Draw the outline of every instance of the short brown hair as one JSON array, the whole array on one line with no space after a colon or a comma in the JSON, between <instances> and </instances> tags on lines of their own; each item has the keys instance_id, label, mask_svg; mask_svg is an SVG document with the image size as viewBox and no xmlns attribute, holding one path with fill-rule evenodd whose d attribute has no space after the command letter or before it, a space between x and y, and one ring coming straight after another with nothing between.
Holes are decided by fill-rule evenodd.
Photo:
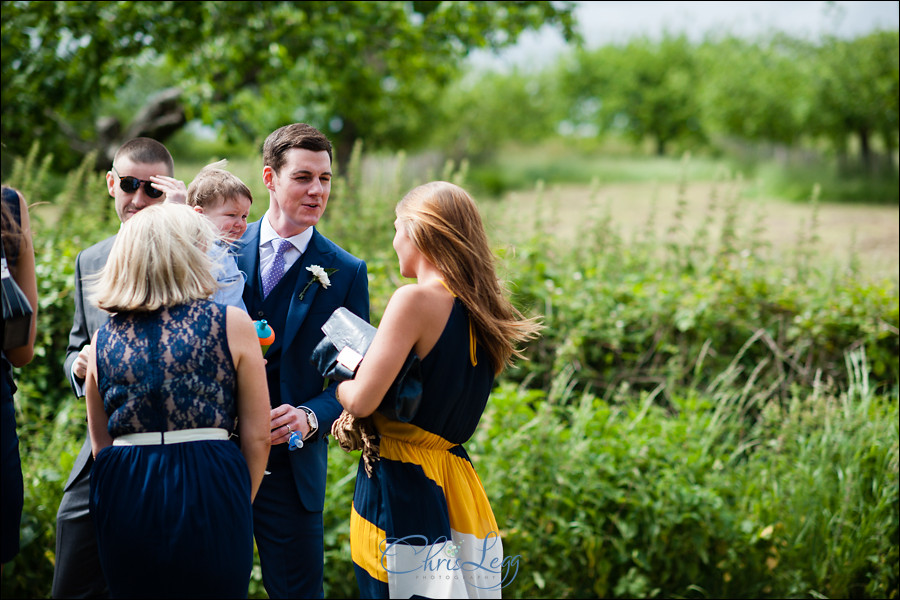
<instances>
[{"instance_id":1,"label":"short brown hair","mask_svg":"<svg viewBox=\"0 0 900 600\"><path fill-rule=\"evenodd\" d=\"M324 151L328 153L330 162L333 161L332 144L325 135L315 128L307 124L301 123L296 123L279 128L271 133L264 142L263 151L263 165L271 167L276 173L280 172L286 161L285 155L290 149L297 148L318 152Z\"/></svg>"},{"instance_id":2,"label":"short brown hair","mask_svg":"<svg viewBox=\"0 0 900 600\"><path fill-rule=\"evenodd\" d=\"M245 197L253 201L252 195L248 187L235 175L228 171L221 168L228 161L222 160L215 163L208 165L201 170L187 188L187 205L193 207L197 206L207 209L215 208L227 200Z\"/></svg>"},{"instance_id":3,"label":"short brown hair","mask_svg":"<svg viewBox=\"0 0 900 600\"><path fill-rule=\"evenodd\" d=\"M113 162L114 163L121 157L125 157L136 163L147 164L164 163L167 167L167 176L174 176L174 161L171 155L165 146L161 143L151 138L143 137L138 137L125 142L118 150L115 155Z\"/></svg>"}]
</instances>

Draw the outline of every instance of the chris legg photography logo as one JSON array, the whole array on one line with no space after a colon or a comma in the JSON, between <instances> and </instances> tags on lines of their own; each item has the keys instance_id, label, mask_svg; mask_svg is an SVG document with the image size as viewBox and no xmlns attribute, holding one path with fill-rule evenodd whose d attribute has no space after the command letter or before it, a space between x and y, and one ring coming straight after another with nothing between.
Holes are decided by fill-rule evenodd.
<instances>
[{"instance_id":1,"label":"chris legg photography logo","mask_svg":"<svg viewBox=\"0 0 900 600\"><path fill-rule=\"evenodd\" d=\"M474 587L487 590L504 588L513 582L518 573L520 555L503 557L495 546L500 542L497 532L490 532L484 540L476 540L480 547L463 550L464 542L457 543L441 535L434 543L430 543L426 537L421 535L412 535L401 538L387 538L381 544L381 565L390 573L397 575L413 575L427 581L452 580L462 580ZM397 561L393 571L388 565L388 557L403 557ZM462 560L463 556L470 560Z\"/></svg>"}]
</instances>

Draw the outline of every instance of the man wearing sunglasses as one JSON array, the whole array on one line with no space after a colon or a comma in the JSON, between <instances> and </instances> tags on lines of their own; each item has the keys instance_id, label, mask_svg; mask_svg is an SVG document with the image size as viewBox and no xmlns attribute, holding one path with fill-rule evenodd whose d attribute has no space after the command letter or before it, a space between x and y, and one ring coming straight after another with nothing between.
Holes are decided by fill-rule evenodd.
<instances>
[{"instance_id":1,"label":"man wearing sunglasses","mask_svg":"<svg viewBox=\"0 0 900 600\"><path fill-rule=\"evenodd\" d=\"M94 527L89 510L90 473L93 461L89 437L83 445L64 488L64 492L58 511L55 568L51 594L53 598L108 597L107 586L100 567ZM174 178L174 161L164 145L150 138L140 137L127 142L118 149L106 178L109 193L115 200L115 208L122 224L144 208L167 201L185 203L187 195L185 183ZM114 235L80 252L76 259L75 280L75 313L65 361L65 372L77 397L83 397L89 345L92 335L108 320L108 314L87 301L83 293L84 278L97 273L105 264L114 241Z\"/></svg>"},{"instance_id":2,"label":"man wearing sunglasses","mask_svg":"<svg viewBox=\"0 0 900 600\"><path fill-rule=\"evenodd\" d=\"M158 171L162 163L152 164L135 163L131 158L123 156L117 159L123 169L132 175L120 175L115 163L107 175L107 183L111 194L115 199L116 212L123 223L143 208L166 200L172 202L185 204L186 192L185 184L169 175L162 175ZM138 174L156 172L145 179L140 179ZM118 190L114 190L116 181L118 181Z\"/></svg>"}]
</instances>

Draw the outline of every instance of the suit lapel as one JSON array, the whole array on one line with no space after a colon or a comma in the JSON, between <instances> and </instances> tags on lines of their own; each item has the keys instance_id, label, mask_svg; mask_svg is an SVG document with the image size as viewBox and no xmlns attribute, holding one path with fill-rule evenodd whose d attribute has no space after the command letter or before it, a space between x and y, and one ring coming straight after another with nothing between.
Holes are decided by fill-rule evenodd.
<instances>
[{"instance_id":1,"label":"suit lapel","mask_svg":"<svg viewBox=\"0 0 900 600\"><path fill-rule=\"evenodd\" d=\"M259 255L260 220L250 224L239 242L240 246L237 250L237 262L239 270L245 273L247 278L245 286L254 291L260 288L260 276L258 271Z\"/></svg>"},{"instance_id":2,"label":"suit lapel","mask_svg":"<svg viewBox=\"0 0 900 600\"><path fill-rule=\"evenodd\" d=\"M306 251L299 260L300 271L291 297L285 329L285 344L289 344L293 340L300 328L316 296L321 290L321 285L315 283L308 288L301 299L300 295L306 287L313 275L306 268L313 265L318 265L325 269L333 267L334 252L324 248L323 237L314 229L312 237Z\"/></svg>"}]
</instances>

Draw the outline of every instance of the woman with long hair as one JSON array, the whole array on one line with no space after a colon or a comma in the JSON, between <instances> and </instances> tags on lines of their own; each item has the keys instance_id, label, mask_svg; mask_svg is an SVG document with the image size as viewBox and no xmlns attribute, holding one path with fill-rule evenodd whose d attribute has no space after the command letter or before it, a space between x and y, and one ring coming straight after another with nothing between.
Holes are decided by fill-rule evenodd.
<instances>
[{"instance_id":1,"label":"woman with long hair","mask_svg":"<svg viewBox=\"0 0 900 600\"><path fill-rule=\"evenodd\" d=\"M536 338L541 327L536 318L525 318L512 304L495 270L495 260L475 202L465 190L451 183L437 181L414 188L397 205L393 246L398 256L401 276L417 280L394 291L371 345L354 378L338 385L338 398L348 415L358 419L372 441L360 461L351 517L351 552L362 597L499 597L501 588L508 582L498 526L481 483L462 444L472 436L484 411L496 376L521 356L520 343ZM421 359L422 399L418 412L408 424L390 420L376 410L411 350Z\"/></svg>"},{"instance_id":2,"label":"woman with long hair","mask_svg":"<svg viewBox=\"0 0 900 600\"><path fill-rule=\"evenodd\" d=\"M0 360L2 383L2 477L3 484L2 499L2 543L0 549L0 558L4 564L12 560L19 552L19 532L23 507L24 489L15 417L14 393L17 389L13 375L13 368L20 368L31 362L34 355L37 313L37 291L34 248L32 240L28 207L22 194L10 187L2 186L2 241L5 259L3 267L22 290L32 308L31 324L26 343L3 351Z\"/></svg>"}]
</instances>

